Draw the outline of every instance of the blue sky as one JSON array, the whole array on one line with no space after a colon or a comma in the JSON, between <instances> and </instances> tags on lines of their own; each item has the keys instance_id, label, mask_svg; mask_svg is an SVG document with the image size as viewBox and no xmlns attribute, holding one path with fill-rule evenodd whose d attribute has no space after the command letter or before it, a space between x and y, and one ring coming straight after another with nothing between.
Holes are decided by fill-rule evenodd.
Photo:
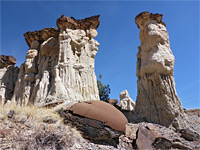
<instances>
[{"instance_id":1,"label":"blue sky","mask_svg":"<svg viewBox=\"0 0 200 150\"><path fill-rule=\"evenodd\" d=\"M140 44L139 37L139 30L134 21L136 15L144 11L148 11L152 13L160 13L164 15L163 20L169 33L171 48L175 57L175 69L174 73L176 85L176 90L184 108L200 108L199 69L199 1L61 1L57 2L53 1L1 1L1 22L0 31L1 35L0 40L0 54L7 55L12 55L17 58L17 64L18 66L25 61L25 58L28 47L23 36L25 32L30 31L39 30L45 27L56 27L56 19L60 17L63 14L69 17L73 16L77 19L81 19L98 14L100 15L100 25L98 29L98 35L96 39L100 44L96 59L95 69L96 75L102 74L103 76L102 82L110 85L111 89L110 99L119 99L119 94L125 89L127 89L131 97L135 102L137 94L136 61L137 48Z\"/></svg>"}]
</instances>

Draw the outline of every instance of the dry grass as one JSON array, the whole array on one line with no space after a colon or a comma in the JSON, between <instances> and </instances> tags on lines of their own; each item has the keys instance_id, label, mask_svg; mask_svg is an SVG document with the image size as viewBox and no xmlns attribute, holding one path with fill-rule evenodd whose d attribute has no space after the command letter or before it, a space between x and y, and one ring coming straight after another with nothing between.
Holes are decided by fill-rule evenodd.
<instances>
[{"instance_id":1,"label":"dry grass","mask_svg":"<svg viewBox=\"0 0 200 150\"><path fill-rule=\"evenodd\" d=\"M33 106L19 106L15 104L10 104L8 105L0 105L0 114L2 119L7 119L7 116L11 109L12 110L13 110L15 114L16 118L21 116L25 117L30 121L39 122L43 122L51 119L52 120L56 121L57 123L61 123L63 119L60 117L58 113L49 108L45 108Z\"/></svg>"},{"instance_id":2,"label":"dry grass","mask_svg":"<svg viewBox=\"0 0 200 150\"><path fill-rule=\"evenodd\" d=\"M33 106L18 106L14 104L0 106L0 130L8 129L12 131L2 139L0 136L0 149L32 149L70 149L74 149L74 143L84 143L84 140L79 132L75 129L63 124L63 119L59 115L59 114L52 109ZM8 116L11 111L15 113L11 117Z\"/></svg>"}]
</instances>

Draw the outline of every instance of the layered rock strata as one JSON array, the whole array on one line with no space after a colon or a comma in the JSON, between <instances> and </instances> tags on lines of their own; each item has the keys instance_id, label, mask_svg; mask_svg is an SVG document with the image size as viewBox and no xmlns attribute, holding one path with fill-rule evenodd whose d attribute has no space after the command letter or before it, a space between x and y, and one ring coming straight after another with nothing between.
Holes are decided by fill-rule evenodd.
<instances>
[{"instance_id":1,"label":"layered rock strata","mask_svg":"<svg viewBox=\"0 0 200 150\"><path fill-rule=\"evenodd\" d=\"M0 105L5 103L12 98L15 86L15 82L16 82L19 69L19 68L14 66L16 63L16 59L12 56L10 56L0 55Z\"/></svg>"},{"instance_id":2,"label":"layered rock strata","mask_svg":"<svg viewBox=\"0 0 200 150\"><path fill-rule=\"evenodd\" d=\"M162 14L152 14L148 12L143 12L136 16L135 21L137 25L140 30L140 36L141 44L138 48L137 59L137 72L136 74L138 78L137 84L138 90L135 111L137 115L140 119L144 121L156 123L167 126L172 125L177 128L185 127L185 122L186 120L184 112L179 99L176 92L174 78L173 74L175 58L170 48L169 37L164 22L162 22Z\"/></svg>"},{"instance_id":3,"label":"layered rock strata","mask_svg":"<svg viewBox=\"0 0 200 150\"><path fill-rule=\"evenodd\" d=\"M94 63L99 44L94 38L98 35L96 30L99 24L99 16L95 16L80 20L76 20L63 15L57 19L57 24L60 29L52 28L45 28L39 31L28 32L24 34L27 43L30 48L27 53L26 59L25 63L21 65L18 79L16 85L14 95L12 99L14 101L21 105L26 105L29 103L40 106L61 101L69 102L75 100L79 100L83 101L90 100L99 100L96 78L94 70Z\"/></svg>"}]
</instances>

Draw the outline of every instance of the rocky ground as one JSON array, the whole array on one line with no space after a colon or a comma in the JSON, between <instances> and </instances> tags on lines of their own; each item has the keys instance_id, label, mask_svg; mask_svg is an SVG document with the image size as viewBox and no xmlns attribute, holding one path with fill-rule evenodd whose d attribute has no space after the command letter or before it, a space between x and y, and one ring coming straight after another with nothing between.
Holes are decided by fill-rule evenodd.
<instances>
[{"instance_id":1,"label":"rocky ground","mask_svg":"<svg viewBox=\"0 0 200 150\"><path fill-rule=\"evenodd\" d=\"M5 106L0 106L0 150L16 149L17 150L25 149L30 150L41 149L49 149L47 150L53 149L60 150L58 149L69 150L74 150L78 149L83 150L83 149L98 150L106 150L115 149L113 146L105 145L94 144L83 138L78 130L69 126L63 124L62 118L56 113L52 112L52 109L43 108L29 107Z\"/></svg>"},{"instance_id":2,"label":"rocky ground","mask_svg":"<svg viewBox=\"0 0 200 150\"><path fill-rule=\"evenodd\" d=\"M26 149L30 150L37 149L53 149L74 150L78 149L82 150L86 149L95 150L109 150L118 149L122 150L135 149L200 149L200 137L197 133L192 131L188 129L176 130L175 128L171 127L168 128L160 125L149 123L144 122L135 124L131 123L127 123L125 133L121 134L118 138L116 146L111 143L102 144L101 142L95 142L95 140L87 139L83 138L83 131L78 128L76 129L67 125L65 125L63 120L66 120L66 118L61 118L58 113L53 111L53 109L32 107L7 106L3 105L5 106L0 106L0 150L13 149ZM199 114L199 110L192 111L188 111L189 115L194 115Z\"/></svg>"}]
</instances>

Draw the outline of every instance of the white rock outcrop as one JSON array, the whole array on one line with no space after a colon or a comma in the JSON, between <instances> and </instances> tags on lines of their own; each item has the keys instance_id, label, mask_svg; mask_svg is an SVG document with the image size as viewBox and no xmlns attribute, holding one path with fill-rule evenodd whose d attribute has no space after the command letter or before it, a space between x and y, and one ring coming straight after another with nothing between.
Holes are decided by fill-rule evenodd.
<instances>
[{"instance_id":1,"label":"white rock outcrop","mask_svg":"<svg viewBox=\"0 0 200 150\"><path fill-rule=\"evenodd\" d=\"M121 92L120 95L120 100L118 106L122 107L120 108L126 110L133 111L135 106L135 103L130 97L127 90L125 90Z\"/></svg>"},{"instance_id":2,"label":"white rock outcrop","mask_svg":"<svg viewBox=\"0 0 200 150\"><path fill-rule=\"evenodd\" d=\"M136 104L135 108L136 116L142 120L150 122L156 123L167 126L172 125L177 128L185 126L185 122L186 118L184 118L184 112L179 99L176 92L174 79L173 75L175 59L172 52L170 48L169 37L164 22L162 22L162 14L152 14L148 12L143 12L136 16L135 21L137 25L140 30L140 34L141 46L138 47L137 60L137 72L136 74L138 78L137 85L138 90Z\"/></svg>"},{"instance_id":3,"label":"white rock outcrop","mask_svg":"<svg viewBox=\"0 0 200 150\"><path fill-rule=\"evenodd\" d=\"M29 103L40 106L61 101L69 102L77 100L83 101L92 100L99 100L99 96L96 77L94 70L94 66L95 56L98 50L99 43L94 38L98 35L96 30L99 24L99 16L95 16L80 20L76 20L63 15L57 19L57 25L60 29L52 28L45 28L39 31L29 32L24 34L27 43L30 47L27 54L25 63L21 65L19 75L12 100L21 105L26 105Z\"/></svg>"},{"instance_id":4,"label":"white rock outcrop","mask_svg":"<svg viewBox=\"0 0 200 150\"><path fill-rule=\"evenodd\" d=\"M3 104L4 104L12 98L15 86L15 82L16 82L19 69L19 68L14 66L16 62L16 59L14 57L10 56L0 55L0 105Z\"/></svg>"}]
</instances>

